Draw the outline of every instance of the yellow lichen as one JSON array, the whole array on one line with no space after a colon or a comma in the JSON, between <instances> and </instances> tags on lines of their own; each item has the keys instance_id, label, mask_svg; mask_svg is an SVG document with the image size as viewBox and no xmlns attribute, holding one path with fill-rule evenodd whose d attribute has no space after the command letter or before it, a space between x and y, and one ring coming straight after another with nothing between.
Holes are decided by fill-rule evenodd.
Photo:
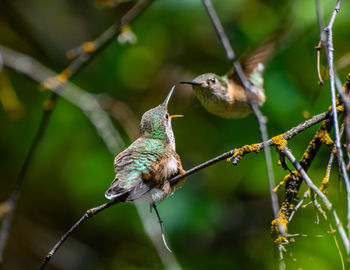
<instances>
[{"instance_id":1,"label":"yellow lichen","mask_svg":"<svg viewBox=\"0 0 350 270\"><path fill-rule=\"evenodd\" d=\"M338 101L337 99L337 104L336 109L341 112L345 111L344 110L344 109L343 105L338 105ZM332 110L332 106L329 106L328 109L330 112Z\"/></svg>"},{"instance_id":2,"label":"yellow lichen","mask_svg":"<svg viewBox=\"0 0 350 270\"><path fill-rule=\"evenodd\" d=\"M235 149L234 154L233 156L236 157L238 156L242 156L248 153L253 152L258 153L261 149L258 144L253 144L251 145L245 145L241 148L239 149Z\"/></svg>"},{"instance_id":3,"label":"yellow lichen","mask_svg":"<svg viewBox=\"0 0 350 270\"><path fill-rule=\"evenodd\" d=\"M317 134L315 137L319 139L320 139L321 142L327 145L332 145L334 143L329 134L327 130L321 129Z\"/></svg>"},{"instance_id":4,"label":"yellow lichen","mask_svg":"<svg viewBox=\"0 0 350 270\"><path fill-rule=\"evenodd\" d=\"M339 105L336 107L338 111L343 112L344 111L344 107L341 105Z\"/></svg>"},{"instance_id":5,"label":"yellow lichen","mask_svg":"<svg viewBox=\"0 0 350 270\"><path fill-rule=\"evenodd\" d=\"M9 211L10 210L10 206L8 202L9 201L5 201L5 202L0 203L0 216L1 218L5 216Z\"/></svg>"},{"instance_id":6,"label":"yellow lichen","mask_svg":"<svg viewBox=\"0 0 350 270\"><path fill-rule=\"evenodd\" d=\"M287 216L286 215L283 211L281 211L279 217L271 222L271 224L275 231L280 232L278 222L282 227L285 232L287 230L288 220Z\"/></svg>"},{"instance_id":7,"label":"yellow lichen","mask_svg":"<svg viewBox=\"0 0 350 270\"><path fill-rule=\"evenodd\" d=\"M305 160L309 158L309 154L308 151L305 151L302 157L303 160Z\"/></svg>"},{"instance_id":8,"label":"yellow lichen","mask_svg":"<svg viewBox=\"0 0 350 270\"><path fill-rule=\"evenodd\" d=\"M279 244L283 244L288 243L288 242L287 238L283 236L281 236L277 237L275 240L274 238L274 243Z\"/></svg>"},{"instance_id":9,"label":"yellow lichen","mask_svg":"<svg viewBox=\"0 0 350 270\"><path fill-rule=\"evenodd\" d=\"M301 176L299 172L297 171L295 171L292 173L296 176L294 177L301 178Z\"/></svg>"},{"instance_id":10,"label":"yellow lichen","mask_svg":"<svg viewBox=\"0 0 350 270\"><path fill-rule=\"evenodd\" d=\"M64 83L71 77L72 73L69 69L65 69L59 74L53 77L51 77L47 79L42 83L43 87L48 89L52 89L56 88L60 86Z\"/></svg>"},{"instance_id":11,"label":"yellow lichen","mask_svg":"<svg viewBox=\"0 0 350 270\"><path fill-rule=\"evenodd\" d=\"M94 42L92 41L88 41L90 42L85 42L82 47L85 52L90 53L94 52L96 50L96 46Z\"/></svg>"},{"instance_id":12,"label":"yellow lichen","mask_svg":"<svg viewBox=\"0 0 350 270\"><path fill-rule=\"evenodd\" d=\"M272 141L276 148L279 152L283 152L284 146L288 145L287 144L287 140L285 138L284 140L283 134L281 134L272 138Z\"/></svg>"},{"instance_id":13,"label":"yellow lichen","mask_svg":"<svg viewBox=\"0 0 350 270\"><path fill-rule=\"evenodd\" d=\"M127 25L122 26L121 31L122 34L126 32L128 32L132 31L130 25L126 24Z\"/></svg>"},{"instance_id":14,"label":"yellow lichen","mask_svg":"<svg viewBox=\"0 0 350 270\"><path fill-rule=\"evenodd\" d=\"M326 193L326 189L329 185L329 182L328 177L325 177L322 181L320 189L323 193Z\"/></svg>"}]
</instances>

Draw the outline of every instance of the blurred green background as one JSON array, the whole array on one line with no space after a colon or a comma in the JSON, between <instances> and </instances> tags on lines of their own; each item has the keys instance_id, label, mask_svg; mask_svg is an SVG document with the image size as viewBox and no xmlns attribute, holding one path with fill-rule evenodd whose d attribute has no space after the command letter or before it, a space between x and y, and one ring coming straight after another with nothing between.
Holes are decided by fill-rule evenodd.
<instances>
[{"instance_id":1,"label":"blurred green background","mask_svg":"<svg viewBox=\"0 0 350 270\"><path fill-rule=\"evenodd\" d=\"M223 161L188 177L184 187L158 205L170 245L181 266L186 269L277 269L278 255L269 234L272 214L263 152L246 156L236 167ZM91 123L82 111L61 97L50 120L45 136L26 175L5 254L3 269L35 269L60 236L90 208L105 202L104 193L114 176L113 158ZM131 25L137 39L137 44L120 44L116 38L71 81L90 93L99 94L105 93L128 106L139 120L146 110L161 103L172 85L206 72L225 73L230 66L200 0L158 0L151 4ZM212 0L238 56L257 44L286 16L290 17L284 38L266 69L265 84L267 100L262 109L267 118L270 137L281 133L305 120L302 113L307 110L313 115L327 110L330 103L328 79L323 87L319 87L316 69L316 47L319 37L314 1L240 0ZM69 0L1 0L0 5L0 44L29 55L59 73L69 62L65 56L66 51L95 38L110 25L118 20L135 3L131 1L112 7L105 6L109 1ZM160 269L164 268L151 242L145 233L134 205L129 203L115 206L90 219L74 233L48 265L47 269ZM229 120L218 118L206 112L200 105L189 86L178 85L169 106L170 114L184 114L185 118L173 120L177 151L181 156L184 168L188 169L233 148L261 141L256 120L252 115L245 119ZM0 201L5 201L13 189L16 178L36 132L42 115L42 104L50 95L29 79L5 67L1 74L2 86L16 95L19 103L10 112L0 105ZM289 233L303 233L308 237L295 237L295 243L288 247L287 260L288 269L341 269L339 255L328 226L323 220L317 226L314 209L310 206L299 211L289 227ZM344 0L334 26L335 61L344 60L345 64L338 71L343 82L350 69L346 57L350 49L349 26L350 3ZM345 220L344 188L338 177L335 164L328 193L341 218ZM323 147L309 171L311 177L318 186L324 176L330 150ZM297 158L301 156L318 127L314 127L291 140L289 145ZM281 181L286 173L277 163L278 154L272 151L276 181ZM336 1L327 0L321 1L327 23ZM132 142L120 121L113 119L127 146ZM284 187L277 192L282 201ZM304 184L299 196L306 190ZM139 125L133 121L129 125Z\"/></svg>"}]
</instances>

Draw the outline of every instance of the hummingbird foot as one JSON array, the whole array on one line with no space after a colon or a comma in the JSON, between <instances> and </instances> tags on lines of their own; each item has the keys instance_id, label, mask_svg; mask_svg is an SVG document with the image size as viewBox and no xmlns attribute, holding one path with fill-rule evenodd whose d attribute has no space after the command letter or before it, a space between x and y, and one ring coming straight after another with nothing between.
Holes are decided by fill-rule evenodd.
<instances>
[{"instance_id":1,"label":"hummingbird foot","mask_svg":"<svg viewBox=\"0 0 350 270\"><path fill-rule=\"evenodd\" d=\"M152 214L152 210L153 208L155 212L158 220L159 225L160 225L162 241L163 241L164 245L168 251L172 253L172 252L168 245L165 237L163 225L163 221L161 219L155 203L154 202L150 204L150 211Z\"/></svg>"}]
</instances>

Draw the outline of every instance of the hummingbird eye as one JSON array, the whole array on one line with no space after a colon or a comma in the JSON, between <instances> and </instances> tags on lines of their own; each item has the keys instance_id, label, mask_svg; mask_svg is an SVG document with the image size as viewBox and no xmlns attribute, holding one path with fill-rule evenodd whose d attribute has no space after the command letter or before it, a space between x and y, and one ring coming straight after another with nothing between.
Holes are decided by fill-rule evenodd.
<instances>
[{"instance_id":1,"label":"hummingbird eye","mask_svg":"<svg viewBox=\"0 0 350 270\"><path fill-rule=\"evenodd\" d=\"M213 84L216 83L216 78L214 77L212 78L211 79L210 77L209 82Z\"/></svg>"},{"instance_id":2,"label":"hummingbird eye","mask_svg":"<svg viewBox=\"0 0 350 270\"><path fill-rule=\"evenodd\" d=\"M169 119L169 114L167 112L166 117L166 119Z\"/></svg>"}]
</instances>

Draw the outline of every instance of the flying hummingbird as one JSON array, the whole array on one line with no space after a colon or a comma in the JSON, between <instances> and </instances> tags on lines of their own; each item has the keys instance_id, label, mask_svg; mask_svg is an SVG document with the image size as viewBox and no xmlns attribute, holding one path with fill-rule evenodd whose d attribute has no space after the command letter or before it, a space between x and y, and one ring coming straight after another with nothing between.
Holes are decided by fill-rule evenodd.
<instances>
[{"instance_id":1,"label":"flying hummingbird","mask_svg":"<svg viewBox=\"0 0 350 270\"><path fill-rule=\"evenodd\" d=\"M105 194L106 198L111 199L124 195L126 197L125 201L132 201L137 199L148 193L153 201L153 208L155 202L159 202L175 191L175 189L183 184L184 179L174 184L169 183L169 179L179 174L184 173L179 155L175 152L175 139L171 124L171 119L177 117L182 117L182 115L169 115L167 105L175 87L174 86L162 104L144 113L140 125L140 136L129 147L117 155L114 161L114 166L116 175L110 187Z\"/></svg>"},{"instance_id":2,"label":"flying hummingbird","mask_svg":"<svg viewBox=\"0 0 350 270\"><path fill-rule=\"evenodd\" d=\"M251 113L249 102L252 101L261 105L264 103L266 98L263 87L263 83L264 63L272 52L276 41L275 35L270 38L254 51L245 55L241 61L242 67L247 77L253 85L254 93L249 93L245 91L240 81L236 72L232 69L224 75L220 76L214 73L206 73L198 76L192 81L182 81L183 84L191 84L196 95L203 107L212 114L225 118L243 118Z\"/></svg>"}]
</instances>

